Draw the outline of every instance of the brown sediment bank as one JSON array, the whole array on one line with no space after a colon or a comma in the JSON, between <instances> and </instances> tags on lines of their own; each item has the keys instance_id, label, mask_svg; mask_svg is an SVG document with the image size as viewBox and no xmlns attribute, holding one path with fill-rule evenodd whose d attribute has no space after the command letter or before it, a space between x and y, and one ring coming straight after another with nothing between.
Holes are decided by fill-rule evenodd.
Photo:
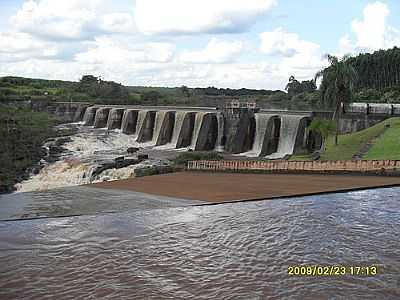
<instances>
[{"instance_id":1,"label":"brown sediment bank","mask_svg":"<svg viewBox=\"0 0 400 300\"><path fill-rule=\"evenodd\" d=\"M182 172L169 174L137 178L110 182L99 183L90 185L92 187L126 190L185 199L198 200L202 200L213 203L227 202L236 200L265 199L279 197L303 195L309 194L377 187L400 185L400 178L394 177L365 176L343 175L306 175L284 174L243 174L221 173L189 172Z\"/></svg>"}]
</instances>

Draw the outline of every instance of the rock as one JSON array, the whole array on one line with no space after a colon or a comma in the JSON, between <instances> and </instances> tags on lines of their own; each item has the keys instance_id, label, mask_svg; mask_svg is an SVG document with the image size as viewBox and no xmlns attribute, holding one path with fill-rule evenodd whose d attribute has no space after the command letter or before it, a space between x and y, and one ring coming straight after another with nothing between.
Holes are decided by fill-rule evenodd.
<instances>
[{"instance_id":1,"label":"rock","mask_svg":"<svg viewBox=\"0 0 400 300\"><path fill-rule=\"evenodd\" d=\"M141 149L136 147L135 147L131 147L127 149L127 153L132 154L137 152Z\"/></svg>"},{"instance_id":2,"label":"rock","mask_svg":"<svg viewBox=\"0 0 400 300\"><path fill-rule=\"evenodd\" d=\"M139 154L138 156L138 160L145 160L149 159L149 156L146 154Z\"/></svg>"}]
</instances>

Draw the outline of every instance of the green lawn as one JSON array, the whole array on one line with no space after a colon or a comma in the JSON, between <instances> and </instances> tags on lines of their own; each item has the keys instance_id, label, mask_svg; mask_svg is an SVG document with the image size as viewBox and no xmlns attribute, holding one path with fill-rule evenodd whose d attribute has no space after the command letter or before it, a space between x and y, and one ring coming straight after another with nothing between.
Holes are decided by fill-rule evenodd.
<instances>
[{"instance_id":1,"label":"green lawn","mask_svg":"<svg viewBox=\"0 0 400 300\"><path fill-rule=\"evenodd\" d=\"M390 119L394 121L391 123L391 127L387 129L385 133L375 142L373 146L364 157L363 159L370 160L388 159L395 160L400 160L400 117L395 119Z\"/></svg>"},{"instance_id":2,"label":"green lawn","mask_svg":"<svg viewBox=\"0 0 400 300\"><path fill-rule=\"evenodd\" d=\"M397 148L400 149L400 144L396 142L395 135L400 136L400 118L390 118L374 126L358 132L339 136L339 146L334 146L334 137L329 137L327 142L326 151L321 156L321 160L351 160L354 155L361 149L364 144L371 140L376 136L383 132L386 124L390 124L391 128L387 129L383 136L374 141L375 144L364 159L386 159L393 158ZM395 157L400 157L399 155Z\"/></svg>"}]
</instances>

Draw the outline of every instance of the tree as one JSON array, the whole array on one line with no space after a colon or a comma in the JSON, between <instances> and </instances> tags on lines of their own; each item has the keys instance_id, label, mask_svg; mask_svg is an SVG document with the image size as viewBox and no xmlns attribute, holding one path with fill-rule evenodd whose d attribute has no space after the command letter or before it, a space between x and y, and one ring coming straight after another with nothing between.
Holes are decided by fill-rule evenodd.
<instances>
[{"instance_id":1,"label":"tree","mask_svg":"<svg viewBox=\"0 0 400 300\"><path fill-rule=\"evenodd\" d=\"M180 88L181 92L184 97L190 97L190 91L188 87L184 85L183 84Z\"/></svg>"},{"instance_id":2,"label":"tree","mask_svg":"<svg viewBox=\"0 0 400 300\"><path fill-rule=\"evenodd\" d=\"M336 146L338 144L339 124L341 108L346 101L351 99L354 85L357 79L357 73L354 68L349 62L350 56L345 56L340 59L334 56L328 54L327 56L330 66L318 72L315 77L315 82L322 77L321 90L321 101L325 106L334 107L333 119L336 123L335 144Z\"/></svg>"},{"instance_id":3,"label":"tree","mask_svg":"<svg viewBox=\"0 0 400 300\"><path fill-rule=\"evenodd\" d=\"M321 137L322 142L321 145L321 151L325 151L325 148L326 140L330 134L334 133L336 130L336 126L334 121L328 120L324 120L320 118L314 118L309 127L308 126L308 130L314 132L318 133Z\"/></svg>"},{"instance_id":4,"label":"tree","mask_svg":"<svg viewBox=\"0 0 400 300\"><path fill-rule=\"evenodd\" d=\"M289 96L293 96L302 92L303 91L302 88L301 84L294 76L290 76L289 81L290 82L286 85L285 89L288 93Z\"/></svg>"}]
</instances>

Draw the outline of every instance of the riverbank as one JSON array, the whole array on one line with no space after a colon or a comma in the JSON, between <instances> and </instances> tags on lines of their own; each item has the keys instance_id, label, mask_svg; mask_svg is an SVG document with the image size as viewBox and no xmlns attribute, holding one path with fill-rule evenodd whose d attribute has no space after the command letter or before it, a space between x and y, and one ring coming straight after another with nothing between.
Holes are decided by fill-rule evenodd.
<instances>
[{"instance_id":1,"label":"riverbank","mask_svg":"<svg viewBox=\"0 0 400 300\"><path fill-rule=\"evenodd\" d=\"M279 197L295 196L320 193L388 186L400 185L400 178L395 177L361 176L339 175L303 175L281 174L244 174L222 173L190 172L179 172L170 174L131 179L93 184L88 186L96 188L115 189L132 191L177 198L206 201L212 203L216 203L254 199L265 199Z\"/></svg>"},{"instance_id":2,"label":"riverbank","mask_svg":"<svg viewBox=\"0 0 400 300\"><path fill-rule=\"evenodd\" d=\"M42 147L45 140L56 136L56 132L52 129L56 122L51 116L46 113L33 112L27 109L20 109L7 106L0 106L0 193L12 192L16 183L28 178L32 167L38 164L41 159L46 154Z\"/></svg>"}]
</instances>

